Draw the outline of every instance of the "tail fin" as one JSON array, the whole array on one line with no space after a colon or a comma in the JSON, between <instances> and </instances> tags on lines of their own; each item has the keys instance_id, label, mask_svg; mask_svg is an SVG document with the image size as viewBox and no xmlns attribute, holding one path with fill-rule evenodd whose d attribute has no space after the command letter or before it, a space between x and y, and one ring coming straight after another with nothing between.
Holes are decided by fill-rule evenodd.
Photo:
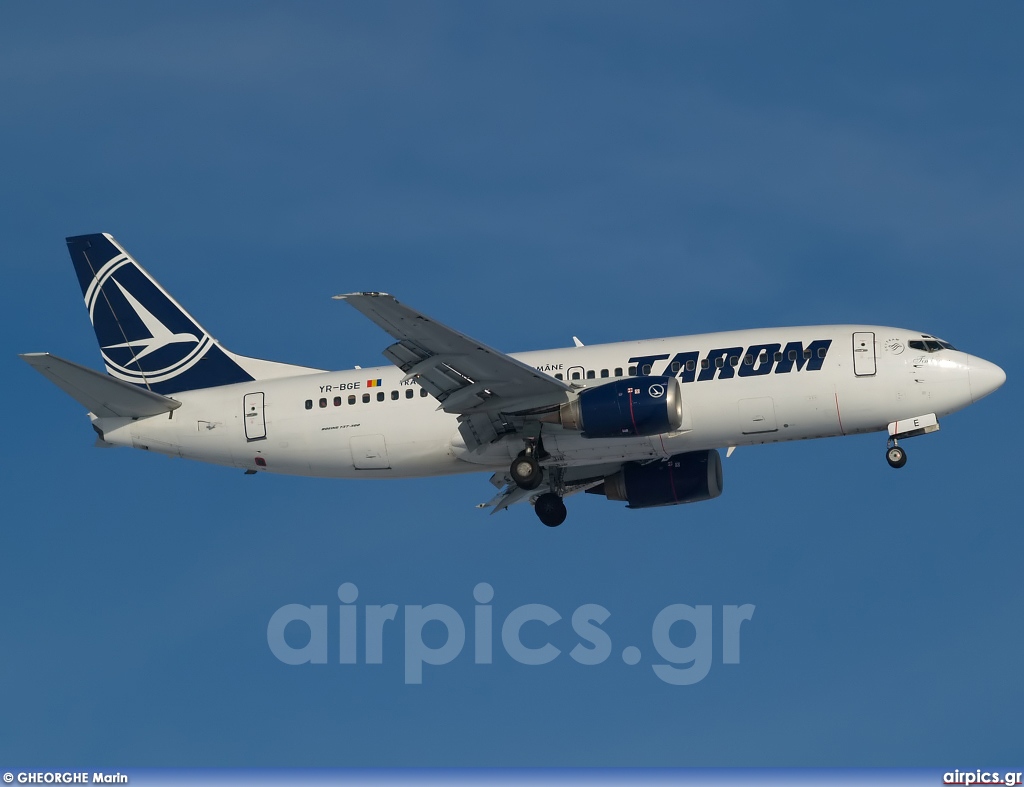
<instances>
[{"instance_id":1,"label":"tail fin","mask_svg":"<svg viewBox=\"0 0 1024 787\"><path fill-rule=\"evenodd\" d=\"M67 243L108 373L113 377L160 394L246 382L262 377L274 377L303 368L245 358L228 352L107 233L67 237Z\"/></svg>"}]
</instances>

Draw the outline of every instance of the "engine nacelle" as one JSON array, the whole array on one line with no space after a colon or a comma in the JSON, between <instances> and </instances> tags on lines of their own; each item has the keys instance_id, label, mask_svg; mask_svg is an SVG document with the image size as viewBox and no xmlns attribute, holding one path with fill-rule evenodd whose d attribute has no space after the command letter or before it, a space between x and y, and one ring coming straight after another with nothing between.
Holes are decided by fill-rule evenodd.
<instances>
[{"instance_id":1,"label":"engine nacelle","mask_svg":"<svg viewBox=\"0 0 1024 787\"><path fill-rule=\"evenodd\" d=\"M682 400L679 383L676 377L646 376L623 379L582 390L575 399L560 406L558 414L559 422L564 428L580 431L586 438L600 438L650 436L678 430L683 422Z\"/></svg>"},{"instance_id":2,"label":"engine nacelle","mask_svg":"<svg viewBox=\"0 0 1024 787\"><path fill-rule=\"evenodd\" d=\"M672 505L709 500L719 496L723 488L722 464L718 450L706 450L675 455L666 461L643 464L632 462L625 463L619 472L605 478L603 484L586 491L596 494L604 494L608 499L626 501L629 508L642 508Z\"/></svg>"}]
</instances>

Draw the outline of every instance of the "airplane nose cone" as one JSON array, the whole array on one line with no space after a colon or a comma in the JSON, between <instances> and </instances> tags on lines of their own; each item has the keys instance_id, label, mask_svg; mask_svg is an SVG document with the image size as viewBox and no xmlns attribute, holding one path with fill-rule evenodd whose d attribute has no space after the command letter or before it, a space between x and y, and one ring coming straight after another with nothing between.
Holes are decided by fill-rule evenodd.
<instances>
[{"instance_id":1,"label":"airplane nose cone","mask_svg":"<svg viewBox=\"0 0 1024 787\"><path fill-rule=\"evenodd\" d=\"M976 402L998 389L1006 380L1005 372L997 365L974 356L968 356L968 372L972 401Z\"/></svg>"}]
</instances>

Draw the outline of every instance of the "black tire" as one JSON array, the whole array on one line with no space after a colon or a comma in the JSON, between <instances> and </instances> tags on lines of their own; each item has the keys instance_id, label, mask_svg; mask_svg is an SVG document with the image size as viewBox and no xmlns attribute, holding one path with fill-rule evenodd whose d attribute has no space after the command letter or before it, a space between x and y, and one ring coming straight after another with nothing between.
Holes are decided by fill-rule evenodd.
<instances>
[{"instance_id":1,"label":"black tire","mask_svg":"<svg viewBox=\"0 0 1024 787\"><path fill-rule=\"evenodd\" d=\"M512 463L510 467L510 475L518 487L527 490L531 490L539 487L542 477L542 471L535 458L524 453L520 453Z\"/></svg>"},{"instance_id":2,"label":"black tire","mask_svg":"<svg viewBox=\"0 0 1024 787\"><path fill-rule=\"evenodd\" d=\"M890 466L897 469L903 467L907 461L907 456L905 451L899 446L892 446L887 449L886 456L886 460Z\"/></svg>"},{"instance_id":3,"label":"black tire","mask_svg":"<svg viewBox=\"0 0 1024 787\"><path fill-rule=\"evenodd\" d=\"M551 492L540 495L535 502L535 512L543 524L549 527L556 527L560 525L565 521L567 514L567 510L561 497L554 493Z\"/></svg>"}]
</instances>

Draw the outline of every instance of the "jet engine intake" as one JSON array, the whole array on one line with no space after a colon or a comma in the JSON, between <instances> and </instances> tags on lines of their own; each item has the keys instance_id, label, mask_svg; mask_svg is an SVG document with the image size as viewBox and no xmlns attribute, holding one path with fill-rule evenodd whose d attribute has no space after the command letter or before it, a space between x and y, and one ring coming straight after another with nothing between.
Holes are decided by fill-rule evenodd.
<instances>
[{"instance_id":1,"label":"jet engine intake","mask_svg":"<svg viewBox=\"0 0 1024 787\"><path fill-rule=\"evenodd\" d=\"M650 436L679 430L683 422L682 399L678 380L674 377L645 376L626 378L583 390L571 401L561 405L557 414L557 420L564 428L579 431L587 438Z\"/></svg>"}]
</instances>

